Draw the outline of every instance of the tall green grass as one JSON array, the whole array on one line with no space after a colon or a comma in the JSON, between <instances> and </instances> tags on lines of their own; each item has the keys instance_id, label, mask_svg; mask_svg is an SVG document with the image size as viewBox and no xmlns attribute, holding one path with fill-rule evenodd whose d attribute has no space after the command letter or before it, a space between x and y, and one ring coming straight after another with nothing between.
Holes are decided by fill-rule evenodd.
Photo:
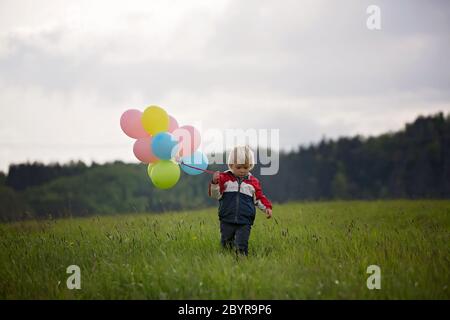
<instances>
[{"instance_id":1,"label":"tall green grass","mask_svg":"<svg viewBox=\"0 0 450 320\"><path fill-rule=\"evenodd\" d=\"M450 201L398 201L367 201L292 203L274 206L274 219L269 220L259 212L251 233L249 246L250 255L246 258L221 249L217 212L216 208L178 213L128 215L25 222L0 225L0 299L449 299L450 261ZM66 268L73 264L81 267L81 290L69 290L66 285ZM369 290L366 285L368 266L374 264L381 267L381 290Z\"/></svg>"}]
</instances>

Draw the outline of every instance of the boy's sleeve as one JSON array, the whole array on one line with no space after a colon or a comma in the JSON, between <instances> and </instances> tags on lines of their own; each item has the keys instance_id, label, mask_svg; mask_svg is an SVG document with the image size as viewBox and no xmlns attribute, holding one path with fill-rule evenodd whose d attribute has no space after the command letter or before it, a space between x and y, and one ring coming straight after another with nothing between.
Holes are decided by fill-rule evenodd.
<instances>
[{"instance_id":1,"label":"boy's sleeve","mask_svg":"<svg viewBox=\"0 0 450 320\"><path fill-rule=\"evenodd\" d=\"M221 185L222 181L221 177L222 173L220 174L219 175L219 180L217 184L213 184L211 179L210 183L209 181L208 193L209 197L216 198L214 199L220 200L220 199L222 196L222 189Z\"/></svg>"},{"instance_id":2,"label":"boy's sleeve","mask_svg":"<svg viewBox=\"0 0 450 320\"><path fill-rule=\"evenodd\" d=\"M270 201L268 199L263 193L261 185L259 181L260 180L255 179L255 185L254 183L255 193L255 203L260 210L264 211L267 209L272 209L272 205Z\"/></svg>"}]
</instances>

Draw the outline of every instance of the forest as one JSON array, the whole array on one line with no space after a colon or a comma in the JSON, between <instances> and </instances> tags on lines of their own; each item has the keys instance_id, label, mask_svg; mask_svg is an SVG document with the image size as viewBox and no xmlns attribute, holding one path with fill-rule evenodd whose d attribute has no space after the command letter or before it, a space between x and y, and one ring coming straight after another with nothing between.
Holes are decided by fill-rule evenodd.
<instances>
[{"instance_id":1,"label":"forest","mask_svg":"<svg viewBox=\"0 0 450 320\"><path fill-rule=\"evenodd\" d=\"M290 152L279 152L279 171L276 175L260 176L258 164L252 172L261 182L264 192L274 204L292 201L344 200L363 199L450 199L450 114L440 113L428 116L420 116L413 122L405 125L402 130L369 137L360 136L323 139L318 143L302 146ZM63 164L56 163L44 164L40 162L11 164L7 173L0 172L0 221L115 214L146 212L157 213L189 209L198 209L215 206L216 202L207 196L207 187L211 176L205 173L193 177L183 173L176 186L168 190L159 190L152 185L147 173L147 166L143 164L126 163L119 161L102 164L93 163L89 166L79 160ZM211 164L208 170L225 170L227 166Z\"/></svg>"}]
</instances>

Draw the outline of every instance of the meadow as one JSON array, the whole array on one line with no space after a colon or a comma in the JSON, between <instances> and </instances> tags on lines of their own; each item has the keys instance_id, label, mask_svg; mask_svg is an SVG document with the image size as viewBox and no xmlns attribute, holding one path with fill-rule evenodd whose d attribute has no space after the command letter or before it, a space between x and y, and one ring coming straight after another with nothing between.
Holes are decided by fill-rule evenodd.
<instances>
[{"instance_id":1,"label":"meadow","mask_svg":"<svg viewBox=\"0 0 450 320\"><path fill-rule=\"evenodd\" d=\"M259 210L250 238L248 257L236 256L233 252L225 251L219 245L219 225L216 208L159 214L136 214L19 222L0 224L0 299L449 299L450 265L450 200L390 200L376 201L294 202L274 206L273 219L267 219ZM81 289L68 290L65 282L70 275L65 271L69 265L78 265L81 271ZM367 267L371 265L378 265L381 271L381 289L369 290L366 284L368 276Z\"/></svg>"}]
</instances>

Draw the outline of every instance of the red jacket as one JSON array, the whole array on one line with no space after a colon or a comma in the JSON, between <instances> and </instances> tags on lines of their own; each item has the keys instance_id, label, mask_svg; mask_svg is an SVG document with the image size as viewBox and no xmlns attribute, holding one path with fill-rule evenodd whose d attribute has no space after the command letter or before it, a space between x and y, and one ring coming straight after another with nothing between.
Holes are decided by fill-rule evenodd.
<instances>
[{"instance_id":1,"label":"red jacket","mask_svg":"<svg viewBox=\"0 0 450 320\"><path fill-rule=\"evenodd\" d=\"M259 180L250 173L241 180L233 174L231 169L219 174L219 181L217 184L209 183L208 195L219 200L219 217L222 221L241 224L253 224L256 212L255 205L261 210L272 209L272 204L263 193Z\"/></svg>"}]
</instances>

